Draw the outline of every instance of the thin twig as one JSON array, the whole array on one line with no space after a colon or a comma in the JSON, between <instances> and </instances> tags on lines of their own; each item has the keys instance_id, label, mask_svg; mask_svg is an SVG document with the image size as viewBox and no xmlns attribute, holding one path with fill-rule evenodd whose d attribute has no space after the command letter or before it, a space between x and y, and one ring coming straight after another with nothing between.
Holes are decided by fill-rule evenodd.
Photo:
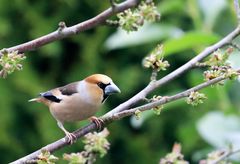
<instances>
[{"instance_id":1,"label":"thin twig","mask_svg":"<svg viewBox=\"0 0 240 164\"><path fill-rule=\"evenodd\" d=\"M238 0L234 0L234 4L236 12L237 20L238 20L238 24L240 24L240 14L239 1Z\"/></svg>"},{"instance_id":2,"label":"thin twig","mask_svg":"<svg viewBox=\"0 0 240 164\"><path fill-rule=\"evenodd\" d=\"M224 160L230 156L231 156L235 154L240 153L240 149L235 149L237 150L229 151L226 152L216 160L208 164L217 164Z\"/></svg>"},{"instance_id":3,"label":"thin twig","mask_svg":"<svg viewBox=\"0 0 240 164\"><path fill-rule=\"evenodd\" d=\"M17 51L20 53L27 51L34 50L49 43L77 34L81 32L92 28L104 23L107 19L116 13L121 12L129 8L136 6L139 2L139 0L127 0L121 4L115 5L114 11L113 12L112 7L104 11L98 15L92 18L81 23L77 24L73 26L63 28L60 33L59 30L57 30L53 32L36 39L16 46L8 48L5 48L9 51ZM1 58L1 53L0 56Z\"/></svg>"},{"instance_id":4,"label":"thin twig","mask_svg":"<svg viewBox=\"0 0 240 164\"><path fill-rule=\"evenodd\" d=\"M150 110L151 109L167 103L170 102L186 97L188 97L192 91L193 92L198 91L202 89L217 83L227 78L223 76L221 76L198 85L192 88L185 91L179 93L175 95L171 96L164 97L157 101L152 102L138 107L127 110L121 111L123 112L116 113L111 117L115 118L113 120L118 120L124 117L129 116L134 114L137 110L142 111ZM112 119L110 119L111 120L112 122Z\"/></svg>"},{"instance_id":5,"label":"thin twig","mask_svg":"<svg viewBox=\"0 0 240 164\"><path fill-rule=\"evenodd\" d=\"M207 63L201 62L197 62L195 65L195 67L199 67L200 68L210 66L206 64Z\"/></svg>"},{"instance_id":6,"label":"thin twig","mask_svg":"<svg viewBox=\"0 0 240 164\"><path fill-rule=\"evenodd\" d=\"M150 79L153 83L154 82L157 80L157 76L158 70L157 69L153 69L152 72Z\"/></svg>"},{"instance_id":7,"label":"thin twig","mask_svg":"<svg viewBox=\"0 0 240 164\"><path fill-rule=\"evenodd\" d=\"M113 27L119 27L119 22L116 20L106 20L104 24L105 25Z\"/></svg>"}]
</instances>

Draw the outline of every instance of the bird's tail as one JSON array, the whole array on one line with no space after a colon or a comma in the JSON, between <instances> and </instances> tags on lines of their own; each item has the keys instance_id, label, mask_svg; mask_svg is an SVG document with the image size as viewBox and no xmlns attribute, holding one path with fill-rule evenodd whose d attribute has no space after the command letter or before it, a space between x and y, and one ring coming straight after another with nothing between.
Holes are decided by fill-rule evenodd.
<instances>
[{"instance_id":1,"label":"bird's tail","mask_svg":"<svg viewBox=\"0 0 240 164\"><path fill-rule=\"evenodd\" d=\"M38 98L34 98L27 101L30 102L36 102L34 101L38 102L41 102L41 98L39 96Z\"/></svg>"},{"instance_id":2,"label":"bird's tail","mask_svg":"<svg viewBox=\"0 0 240 164\"><path fill-rule=\"evenodd\" d=\"M38 98L34 98L27 101L30 102L35 102L42 103L48 106L50 105L50 101L42 97L36 97Z\"/></svg>"}]
</instances>

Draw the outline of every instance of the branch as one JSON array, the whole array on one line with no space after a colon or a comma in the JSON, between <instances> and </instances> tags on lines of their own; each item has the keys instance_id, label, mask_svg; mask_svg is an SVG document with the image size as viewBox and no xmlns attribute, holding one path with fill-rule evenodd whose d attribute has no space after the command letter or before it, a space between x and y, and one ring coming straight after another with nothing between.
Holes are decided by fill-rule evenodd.
<instances>
[{"instance_id":1,"label":"branch","mask_svg":"<svg viewBox=\"0 0 240 164\"><path fill-rule=\"evenodd\" d=\"M195 57L185 64L166 76L159 80L150 82L144 89L131 98L125 102L121 104L103 116L101 118L106 122L105 126L113 121L130 115L134 113L137 109L142 111L150 109L155 106L158 106L165 103L188 96L189 92L201 89L212 84L214 84L226 78L223 77L219 77L204 83L189 90L180 93L174 96L168 97L152 103L148 104L135 108L130 109L132 106L145 99L148 94L157 88L165 84L179 76L185 72L195 67L196 63L200 62L203 59L218 49L226 45L229 45L235 37L239 36L240 30L239 26L237 28L221 40L215 44L207 48ZM42 148L47 150L51 153L63 147L68 145L64 138L62 138ZM86 126L77 130L73 133L79 138L90 132L91 132L97 129L96 125L93 123L91 123ZM30 160L35 159L41 152L41 150L38 150L24 157L17 160L12 163L23 163ZM129 0L124 3L128 2L133 2L133 0ZM123 4L120 5L123 6Z\"/></svg>"},{"instance_id":2,"label":"branch","mask_svg":"<svg viewBox=\"0 0 240 164\"><path fill-rule=\"evenodd\" d=\"M238 0L234 0L234 4L236 12L238 23L239 25L240 23L240 14L239 1Z\"/></svg>"},{"instance_id":3,"label":"branch","mask_svg":"<svg viewBox=\"0 0 240 164\"><path fill-rule=\"evenodd\" d=\"M240 153L240 149L235 149L237 150L230 150L226 152L216 160L208 164L218 164L222 161L229 157L230 156L235 154Z\"/></svg>"},{"instance_id":4,"label":"branch","mask_svg":"<svg viewBox=\"0 0 240 164\"><path fill-rule=\"evenodd\" d=\"M200 90L209 86L217 83L223 80L227 79L227 77L221 76L198 85L185 91L179 93L175 95L167 97L164 97L157 101L152 102L145 105L144 105L134 108L127 110L125 110L121 112L113 114L110 118L109 116L108 119L110 119L110 121L114 120L118 120L124 117L129 116L135 114L136 111L142 111L151 110L151 109L167 103L189 96L191 92L195 92Z\"/></svg>"},{"instance_id":5,"label":"branch","mask_svg":"<svg viewBox=\"0 0 240 164\"><path fill-rule=\"evenodd\" d=\"M49 43L77 34L80 32L90 29L104 23L107 19L116 13L121 12L129 8L136 6L139 2L139 0L126 0L126 1L120 4L114 6L114 10L113 11L112 7L104 11L98 15L92 18L81 23L77 24L73 26L61 28L63 27L59 26L59 29L49 34L45 35L41 37L25 43L13 47L7 48L6 49L6 50L11 51L17 51L20 53L22 53L26 51L34 50ZM1 58L1 53L0 56Z\"/></svg>"},{"instance_id":6,"label":"branch","mask_svg":"<svg viewBox=\"0 0 240 164\"><path fill-rule=\"evenodd\" d=\"M66 142L65 138L62 138L58 140L50 144L49 144L34 152L11 163L12 164L17 164L28 163L28 161L31 161L35 159L41 154L41 150L43 149L49 151L51 153L68 145L70 145ZM96 125L94 123L90 123L90 124L73 132L77 138L79 138L90 132L94 131L93 130L97 129Z\"/></svg>"},{"instance_id":7,"label":"branch","mask_svg":"<svg viewBox=\"0 0 240 164\"><path fill-rule=\"evenodd\" d=\"M142 100L144 100L147 95L157 88L164 85L170 81L173 80L187 71L195 67L196 63L200 62L202 60L218 49L226 45L229 45L232 41L235 38L239 35L240 31L240 27L238 27L221 40L215 44L209 47L202 51L202 52L192 59L185 64L174 71L167 75L161 79L153 83L149 83L144 89L134 96L127 101L122 104L121 104L109 112L105 115L106 117L110 116L114 114L122 111L129 108Z\"/></svg>"}]
</instances>

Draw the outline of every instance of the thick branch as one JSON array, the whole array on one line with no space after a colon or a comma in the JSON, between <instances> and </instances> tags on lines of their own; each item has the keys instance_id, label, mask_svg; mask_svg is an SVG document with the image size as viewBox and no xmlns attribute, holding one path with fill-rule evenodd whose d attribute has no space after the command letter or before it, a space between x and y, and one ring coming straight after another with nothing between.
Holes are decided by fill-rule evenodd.
<instances>
[{"instance_id":1,"label":"thick branch","mask_svg":"<svg viewBox=\"0 0 240 164\"><path fill-rule=\"evenodd\" d=\"M57 30L49 34L45 35L41 37L25 43L12 47L6 49L9 51L14 51L18 50L19 52L23 52L36 49L49 43L74 35L78 34L78 33L92 28L103 23L110 17L116 13L121 12L129 8L136 6L139 2L139 0L126 0L126 1L120 4L114 6L114 10L110 8L104 11L95 17L83 22L70 27L66 27L61 29L62 30Z\"/></svg>"}]
</instances>

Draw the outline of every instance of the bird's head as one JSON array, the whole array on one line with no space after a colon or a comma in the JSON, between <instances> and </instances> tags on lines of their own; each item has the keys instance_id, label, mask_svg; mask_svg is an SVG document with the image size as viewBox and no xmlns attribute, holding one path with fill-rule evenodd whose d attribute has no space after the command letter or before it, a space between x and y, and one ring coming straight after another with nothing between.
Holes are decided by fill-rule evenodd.
<instances>
[{"instance_id":1,"label":"bird's head","mask_svg":"<svg viewBox=\"0 0 240 164\"><path fill-rule=\"evenodd\" d=\"M121 92L119 88L114 84L111 78L105 75L101 74L93 74L95 75L88 76L88 77L84 79L91 87L91 91L95 96L99 96L98 95L102 97L102 102L104 102L108 96L116 93L120 93Z\"/></svg>"}]
</instances>

